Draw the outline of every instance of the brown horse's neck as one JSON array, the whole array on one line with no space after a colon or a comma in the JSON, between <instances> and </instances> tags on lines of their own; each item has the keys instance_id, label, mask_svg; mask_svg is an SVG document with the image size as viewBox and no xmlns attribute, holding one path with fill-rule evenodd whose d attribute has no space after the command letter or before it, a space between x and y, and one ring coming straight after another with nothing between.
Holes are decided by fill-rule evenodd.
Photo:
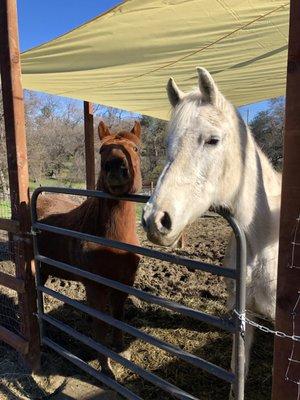
<instances>
[{"instance_id":1,"label":"brown horse's neck","mask_svg":"<svg viewBox=\"0 0 300 400\"><path fill-rule=\"evenodd\" d=\"M93 228L94 233L104 237L127 242L131 242L136 236L136 209L134 203L126 201L105 199L101 198L94 198L90 200L89 214L93 214L93 218L91 215L85 220L90 220L94 219ZM103 191L103 188L98 180L97 189Z\"/></svg>"}]
</instances>

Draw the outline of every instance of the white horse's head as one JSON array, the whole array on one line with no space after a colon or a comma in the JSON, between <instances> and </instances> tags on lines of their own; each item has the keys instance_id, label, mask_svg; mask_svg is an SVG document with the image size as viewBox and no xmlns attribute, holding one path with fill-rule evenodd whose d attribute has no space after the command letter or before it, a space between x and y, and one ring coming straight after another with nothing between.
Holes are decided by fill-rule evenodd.
<instances>
[{"instance_id":1,"label":"white horse's head","mask_svg":"<svg viewBox=\"0 0 300 400\"><path fill-rule=\"evenodd\" d=\"M180 90L172 78L168 82L167 89L168 95L173 111L169 126L167 153L167 163L158 181L155 191L144 208L142 222L150 240L163 245L171 245L176 242L186 225L192 222L213 206L227 206L237 190L240 171L233 171L240 168L241 154L238 132L243 124L234 108L224 97L220 92L208 71L202 68L198 68L199 88L187 94ZM244 124L243 129L247 129Z\"/></svg>"}]
</instances>

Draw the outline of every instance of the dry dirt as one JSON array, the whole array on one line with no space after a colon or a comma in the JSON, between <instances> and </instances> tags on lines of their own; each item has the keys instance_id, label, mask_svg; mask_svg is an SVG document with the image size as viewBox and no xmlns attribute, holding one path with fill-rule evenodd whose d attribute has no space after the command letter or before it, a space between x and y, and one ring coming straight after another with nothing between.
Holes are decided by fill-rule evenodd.
<instances>
[{"instance_id":1,"label":"dry dirt","mask_svg":"<svg viewBox=\"0 0 300 400\"><path fill-rule=\"evenodd\" d=\"M231 340L230 335L212 327L154 305L143 302L131 296L126 303L126 322L140 329L225 368L230 368ZM187 306L217 315L225 315L226 291L223 279L206 273L189 271L185 268L156 260L143 258L140 264L135 286L140 289L178 302ZM0 399L36 399L47 398L59 388L67 377L80 376L84 381L92 380L59 356L45 348L43 352L43 365L41 374L30 375L15 352L0 342ZM229 387L226 383L148 344L127 335L126 345L133 362L171 382L202 400L223 400L228 397ZM230 229L219 216L200 219L187 229L185 248L172 250L177 254L217 264L221 264L230 232ZM270 398L272 374L272 336L257 332L251 360L250 373L247 383L246 400L265 400ZM118 381L132 390L145 400L167 400L173 398L118 364L113 364L114 372ZM90 331L90 319L85 315L46 296L45 309L50 315L65 322L87 335ZM13 329L17 329L18 320L17 299L13 296L13 292L0 287L0 321ZM81 357L96 366L95 352L90 350L52 329L48 329L49 335ZM84 303L85 295L84 288L81 284L52 278L48 280L48 286ZM11 271L12 263L5 261L0 264L0 270ZM142 244L149 247L155 247L147 241L139 227Z\"/></svg>"}]
</instances>

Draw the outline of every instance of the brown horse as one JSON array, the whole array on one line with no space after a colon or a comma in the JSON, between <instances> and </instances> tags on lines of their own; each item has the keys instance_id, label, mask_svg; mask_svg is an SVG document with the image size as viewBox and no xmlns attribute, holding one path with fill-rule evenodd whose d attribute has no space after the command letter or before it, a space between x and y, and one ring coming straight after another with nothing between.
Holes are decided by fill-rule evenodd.
<instances>
[{"instance_id":1,"label":"brown horse","mask_svg":"<svg viewBox=\"0 0 300 400\"><path fill-rule=\"evenodd\" d=\"M78 205L65 196L54 196L44 195L39 198L37 209L41 222L73 230L137 245L139 241L136 232L136 217L135 204L131 202L96 198L89 198L80 205ZM139 262L139 256L129 252L106 247L94 243L44 232L40 235L39 246L41 254L120 282L127 285L133 285ZM136 122L131 132L122 131L113 136L103 122L100 122L98 130L101 144L100 150L101 160L101 169L97 184L97 189L118 196L139 191L141 187L141 176L139 151L141 131L140 123ZM107 306L111 305L111 315L117 319L123 319L126 294L46 265L42 265L42 278L45 283L50 274L64 279L81 281L85 286L88 305L105 313ZM108 328L107 324L95 319L94 326L97 339L105 343ZM113 346L117 351L121 351L123 347L123 336L121 330L113 329Z\"/></svg>"}]
</instances>

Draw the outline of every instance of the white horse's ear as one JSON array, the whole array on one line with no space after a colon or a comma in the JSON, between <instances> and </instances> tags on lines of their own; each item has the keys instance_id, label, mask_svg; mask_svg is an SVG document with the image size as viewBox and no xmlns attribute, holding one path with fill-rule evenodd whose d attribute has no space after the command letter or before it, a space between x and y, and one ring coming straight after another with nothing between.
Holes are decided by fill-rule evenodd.
<instances>
[{"instance_id":1,"label":"white horse's ear","mask_svg":"<svg viewBox=\"0 0 300 400\"><path fill-rule=\"evenodd\" d=\"M184 92L179 89L173 78L170 78L167 84L167 87L166 87L169 100L172 107L175 107L181 100L184 96Z\"/></svg>"},{"instance_id":2,"label":"white horse's ear","mask_svg":"<svg viewBox=\"0 0 300 400\"><path fill-rule=\"evenodd\" d=\"M217 101L218 89L212 77L208 71L204 68L199 67L197 68L199 83L199 88L204 101L211 104L216 105Z\"/></svg>"}]
</instances>

